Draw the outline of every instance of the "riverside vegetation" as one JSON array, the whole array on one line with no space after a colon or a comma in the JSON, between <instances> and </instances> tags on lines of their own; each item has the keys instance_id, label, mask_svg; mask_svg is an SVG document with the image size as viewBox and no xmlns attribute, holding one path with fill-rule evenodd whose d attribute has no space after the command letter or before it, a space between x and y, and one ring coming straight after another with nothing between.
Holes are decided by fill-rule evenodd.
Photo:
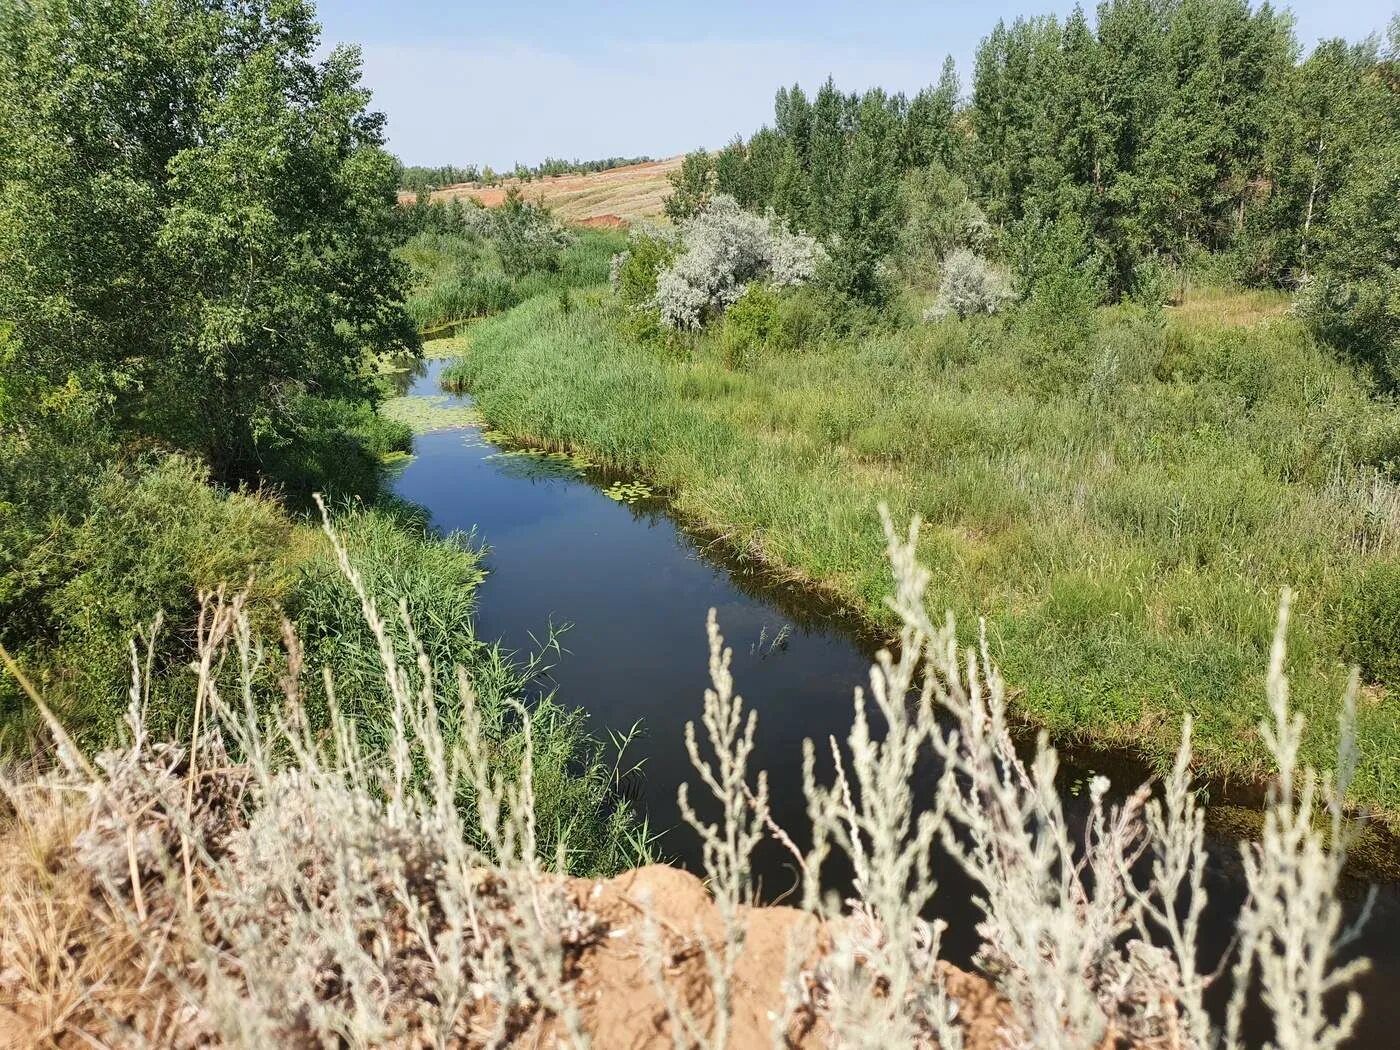
<instances>
[{"instance_id":1,"label":"riverside vegetation","mask_svg":"<svg viewBox=\"0 0 1400 1050\"><path fill-rule=\"evenodd\" d=\"M0 629L7 835L0 1003L41 1039L75 1040L497 1044L532 1032L580 1045L596 1037L569 976L604 929L557 876L611 874L650 858L649 833L580 713L533 688L537 666L476 637L471 619L482 554L465 536L438 537L382 491L381 462L411 449L412 426L380 412L391 362L420 352L420 333L472 327L451 381L470 389L495 432L621 471L774 572L817 585L901 641L871 672L880 739L858 698L849 746L806 785L815 852L798 855L806 912L823 922L825 955L775 989L777 1038L793 1024L839 1045L956 1044L964 1037L938 959L929 846L939 836L985 892L982 965L998 986L1004 1043L1032 1046L1240 1046L1243 1003L1256 973L1282 1048L1340 1045L1361 1004L1329 1016L1323 1001L1356 975L1336 894L1354 807L1400 813L1400 719L1391 695L1400 645L1400 423L1395 412L1400 155L1393 28L1387 45L1326 43L1300 62L1285 18L1225 0L1105 3L1097 18L1019 22L988 37L968 100L951 73L918 97L781 90L773 128L685 161L661 228L569 232L516 194L499 210L394 201L401 181L349 47L321 58L310 4L133 2L81 10L43 0L0 11ZM744 766L752 731L712 630L712 691L690 756L723 818L688 810L704 848L720 933L641 926L668 1042L737 1045L732 995L743 952L749 850L767 833L764 781ZM1273 779L1259 843L1244 847L1249 890L1227 1016L1205 1010L1206 962L1195 958L1202 819L1189 779L1196 773ZM1096 781L1087 828L1073 832L1054 792L1052 752L1023 763L1011 746L1011 721L1146 751L1166 775L1162 798L1139 792L1113 807ZM821 897L824 857L841 852L858 874L853 912ZM704 1011L667 989L668 965L703 960ZM1290 587L1292 691L1285 680L1278 594ZM916 805L915 765L932 757L949 773ZM876 505L925 529L879 537Z\"/></svg>"},{"instance_id":2,"label":"riverside vegetation","mask_svg":"<svg viewBox=\"0 0 1400 1050\"><path fill-rule=\"evenodd\" d=\"M134 638L165 621L145 656L147 732L187 740L200 722L184 691L202 596L245 587L249 621L271 639L284 615L294 624L304 653L332 673L340 710L367 749L383 745L392 715L381 677L363 673L375 650L319 528L303 520L314 492L330 497L365 584L387 608L406 603L418 625L418 641L449 679L458 665L470 670L481 701L481 728L500 774L516 769L523 742L517 710L539 668L475 637L472 618L483 553L464 536L433 536L416 509L397 505L382 491L380 462L411 447L411 427L378 414L385 363L419 351L409 261L420 262L411 213L396 207L397 164L383 149L383 118L368 109L354 48L316 59L317 30L309 3L187 5L154 1L80 11L62 3L7 5L0 14L0 183L0 642L83 751L109 746L123 729ZM532 705L539 840L578 873L609 872L648 856L644 823L612 789L612 769L578 711L543 697ZM39 745L47 733L15 674L0 678L0 741L7 761L52 760ZM250 688L259 711L275 710L289 653L265 663ZM505 214L492 249L508 267L532 249L531 232ZM313 729L329 729L331 687L311 686L303 709Z\"/></svg>"},{"instance_id":3,"label":"riverside vegetation","mask_svg":"<svg viewBox=\"0 0 1400 1050\"><path fill-rule=\"evenodd\" d=\"M924 600L929 574L916 563L917 525L901 535L885 520L900 630L899 656L880 652L845 745L829 741L834 768L818 777L815 745L806 741L805 792L815 843L805 854L770 817L764 772L748 768L758 721L738 695L715 618L709 618L711 687L685 741L707 805L681 789L684 818L701 839L711 901L685 883L638 874L606 885L561 879L565 858L540 839L535 717L522 706L519 776L501 776L471 672L461 666L451 693L416 635L406 604L389 620L327 519L337 567L359 606L393 713L381 748L363 750L354 719L332 705L329 740L309 728L297 636L289 630L284 712L268 721L252 702L263 660L242 594L204 606L195 642L197 675L185 683L205 728L176 743L147 732L148 682L135 660L125 747L88 762L51 718L63 763L42 779L0 782L19 819L0 897L0 960L10 1017L0 1036L163 1045L602 1045L1066 1048L1241 1047L1253 974L1272 1015L1272 1044L1283 1050L1330 1050L1346 1040L1363 1005L1353 991L1338 1014L1327 1003L1365 968L1337 958L1354 932L1335 896L1350 834L1341 815L1355 738L1345 738L1335 780L1297 766L1302 723L1290 712L1284 667L1285 601L1270 661L1263 737L1278 765L1260 842L1242 847L1249 896L1230 963L1233 989L1222 1024L1211 1017L1196 941L1204 898L1203 813L1190 787L1190 720L1161 797L1144 788L1110 805L1106 778L1095 777L1081 830L1055 793L1055 756L1042 739L1029 761L1011 743L1005 686L985 650L961 651L951 621L937 625ZM968 979L939 960L941 926L923 917L937 890L929 854L938 836L979 885L984 965L998 992L977 1006ZM801 909L754 909L750 852L769 833L791 848L800 877ZM852 866L853 898L821 895L823 866L836 855ZM935 754L945 770L930 798L921 800L919 764ZM1357 698L1354 681L1343 702L1343 725Z\"/></svg>"},{"instance_id":4,"label":"riverside vegetation","mask_svg":"<svg viewBox=\"0 0 1400 1050\"><path fill-rule=\"evenodd\" d=\"M490 426L536 446L571 450L665 491L681 516L784 576L810 582L886 628L881 552L868 526L876 500L922 519L936 602L970 625L985 615L993 654L1017 687L1017 713L1065 738L1131 745L1166 766L1183 715L1196 717L1200 768L1219 779L1257 776L1265 753L1252 727L1279 589L1296 587L1296 700L1310 720L1304 753L1320 762L1336 745L1331 705L1352 664L1363 674L1362 753L1352 801L1394 822L1400 802L1400 716L1392 697L1400 648L1400 426L1394 374L1399 233L1389 201L1400 174L1400 111L1394 74L1400 22L1391 25L1388 45L1323 43L1302 63L1281 16L1228 3L1145 4L1106 3L1092 32L1079 14L1000 26L980 50L971 101L962 101L953 70L919 97L780 90L773 125L714 154L692 153L674 180L670 227L636 228L612 272L612 289L578 296L568 311L543 297L483 324L448 379L471 391ZM1161 103L1148 113L1129 96L1100 98L1078 69L1121 69L1138 61L1140 86ZM1189 175L1194 187L1171 216L1155 213L1155 200ZM1039 139L1092 108L1105 123ZM1208 115L1183 140L1180 114L1206 99ZM1329 158L1299 172L1304 140ZM1231 34L1254 42L1247 54L1227 58Z\"/></svg>"}]
</instances>

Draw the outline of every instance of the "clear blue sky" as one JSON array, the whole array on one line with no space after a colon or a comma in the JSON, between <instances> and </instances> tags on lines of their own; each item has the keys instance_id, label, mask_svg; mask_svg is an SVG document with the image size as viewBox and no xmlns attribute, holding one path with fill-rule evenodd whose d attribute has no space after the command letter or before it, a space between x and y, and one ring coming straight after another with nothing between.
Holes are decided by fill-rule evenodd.
<instances>
[{"instance_id":1,"label":"clear blue sky","mask_svg":"<svg viewBox=\"0 0 1400 1050\"><path fill-rule=\"evenodd\" d=\"M749 133L769 118L775 88L796 81L813 88L830 72L846 91L877 85L910 93L936 79L945 53L954 55L966 83L977 42L1001 17L1071 10L1073 0L928 0L924 2L804 0L758 3L718 0L631 2L583 0L486 4L443 0L396 0L392 3L321 0L319 9L326 42L356 42L364 49L366 81L389 120L390 147L409 163L488 163L500 168L550 155L587 159L615 155L670 155L700 146L716 148L738 132ZM1383 29L1396 10L1396 0L1299 0L1291 5L1304 47L1327 35L1357 39Z\"/></svg>"}]
</instances>

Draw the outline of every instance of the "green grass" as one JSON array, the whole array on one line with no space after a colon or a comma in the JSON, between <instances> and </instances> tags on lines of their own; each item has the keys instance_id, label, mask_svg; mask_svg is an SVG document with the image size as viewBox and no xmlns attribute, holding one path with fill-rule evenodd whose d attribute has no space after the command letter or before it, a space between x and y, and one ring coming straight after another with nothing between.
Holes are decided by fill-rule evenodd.
<instances>
[{"instance_id":1,"label":"green grass","mask_svg":"<svg viewBox=\"0 0 1400 1050\"><path fill-rule=\"evenodd\" d=\"M1264 712L1263 677L1281 588L1297 591L1290 654L1296 699L1309 721L1308 760L1329 764L1347 653L1385 648L1398 628L1365 608L1396 609L1400 601L1356 598L1364 573L1396 587L1397 574L1374 569L1400 564L1400 520L1393 486L1372 468L1400 457L1400 414L1286 316L1265 316L1245 327L1225 304L1165 322L1126 309L1102 310L1094 344L1070 354L1048 354L1017 318L956 320L748 357L742 370L727 369L714 334L683 355L639 343L605 293L597 290L565 314L552 299L538 298L476 328L470 354L452 368L493 428L540 447L572 449L667 492L681 517L722 535L779 574L816 582L877 623L889 623L882 599L889 587L875 509L884 500L897 518L923 517L922 555L933 571L932 602L953 611L969 641L984 616L990 646L1018 697L1019 712L1059 737L1132 747L1157 760L1170 753L1186 711L1196 717L1203 773L1254 777L1264 760L1255 727ZM1383 679L1366 689L1359 714L1362 752L1355 799L1400 812L1400 709Z\"/></svg>"},{"instance_id":2,"label":"green grass","mask_svg":"<svg viewBox=\"0 0 1400 1050\"><path fill-rule=\"evenodd\" d=\"M607 229L584 229L576 231L575 241L561 252L556 270L534 271L513 279L503 271L499 256L491 242L473 234L419 233L395 253L414 270L414 285L406 304L409 315L421 330L433 331L452 322L489 316L538 295L563 295L570 289L587 287L606 280L611 257L626 246L626 234Z\"/></svg>"},{"instance_id":3,"label":"green grass","mask_svg":"<svg viewBox=\"0 0 1400 1050\"><path fill-rule=\"evenodd\" d=\"M457 668L466 668L481 711L495 775L510 780L519 775L525 740L516 705L530 695L539 666L507 655L498 645L478 639L474 625L477 588L485 577L482 548L465 534L435 535L415 508L391 507L337 513L337 528L368 591L387 621L400 666L417 678L417 651L397 621L400 605L408 609L417 639L433 670L444 735L450 747L458 741ZM541 857L552 858L563 848L570 872L581 875L610 874L649 859L644 821L614 791L615 771L590 733L586 714L547 695L531 700L534 788ZM323 544L301 564L288 604L312 668L329 667L335 677L335 692L341 711L355 723L357 741L371 754L384 755L393 739L392 703L376 641L363 617L358 599ZM326 722L325 694L314 674L303 681L307 711L314 724Z\"/></svg>"}]
</instances>

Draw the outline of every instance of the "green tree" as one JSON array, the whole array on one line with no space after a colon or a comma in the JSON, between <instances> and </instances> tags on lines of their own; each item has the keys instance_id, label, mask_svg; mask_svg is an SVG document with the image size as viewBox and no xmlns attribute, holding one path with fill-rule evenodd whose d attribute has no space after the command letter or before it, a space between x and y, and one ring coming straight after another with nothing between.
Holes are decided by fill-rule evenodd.
<instances>
[{"instance_id":1,"label":"green tree","mask_svg":"<svg viewBox=\"0 0 1400 1050\"><path fill-rule=\"evenodd\" d=\"M1321 41L1288 78L1285 97L1267 140L1265 166L1272 192L1253 213L1247 231L1258 268L1274 283L1288 284L1307 277L1317 258L1319 237L1330 225L1332 203L1348 182L1374 133L1371 118L1379 114L1378 45L1374 38L1351 46L1341 39Z\"/></svg>"},{"instance_id":2,"label":"green tree","mask_svg":"<svg viewBox=\"0 0 1400 1050\"><path fill-rule=\"evenodd\" d=\"M1344 182L1328 205L1327 222L1317 230L1316 270L1303 295L1304 313L1321 336L1372 365L1392 389L1400 389L1400 211L1394 204L1400 197L1400 19L1399 15L1390 23L1386 53L1368 72L1360 124L1365 134L1356 143Z\"/></svg>"},{"instance_id":3,"label":"green tree","mask_svg":"<svg viewBox=\"0 0 1400 1050\"><path fill-rule=\"evenodd\" d=\"M332 395L352 387L364 354L413 347L415 338L400 305L407 275L392 259L397 164L383 149L383 117L368 112L355 49L338 48L318 62L319 32L309 4L298 0L223 0L195 6L176 0L77 5L58 0L5 6L0 23L0 315L11 317L21 350L17 363L56 385L77 382L110 402L121 425L204 452L222 481L255 477L270 447L294 438L296 401L305 394Z\"/></svg>"},{"instance_id":4,"label":"green tree","mask_svg":"<svg viewBox=\"0 0 1400 1050\"><path fill-rule=\"evenodd\" d=\"M807 206L803 224L814 235L825 236L832 230L838 207L838 198L846 176L847 152L853 130L850 126L845 98L829 76L816 95L812 110L812 118L806 169L807 181Z\"/></svg>"},{"instance_id":5,"label":"green tree","mask_svg":"<svg viewBox=\"0 0 1400 1050\"><path fill-rule=\"evenodd\" d=\"M748 150L741 136L737 136L716 154L714 165L714 179L716 191L734 197L742 206L751 207L754 202L750 199Z\"/></svg>"},{"instance_id":6,"label":"green tree","mask_svg":"<svg viewBox=\"0 0 1400 1050\"><path fill-rule=\"evenodd\" d=\"M893 102L882 90L872 89L861 98L856 115L855 132L843 181L833 214L831 248L827 282L841 297L875 307L885 306L893 291L887 263L897 241L899 226L899 153L902 128Z\"/></svg>"},{"instance_id":7,"label":"green tree","mask_svg":"<svg viewBox=\"0 0 1400 1050\"><path fill-rule=\"evenodd\" d=\"M694 217L714 195L716 182L715 162L707 150L699 149L686 154L680 169L668 176L672 191L664 200L664 212L675 222Z\"/></svg>"},{"instance_id":8,"label":"green tree","mask_svg":"<svg viewBox=\"0 0 1400 1050\"><path fill-rule=\"evenodd\" d=\"M954 125L961 88L955 63L950 55L945 57L938 85L918 92L909 104L900 166L906 169L921 168L937 162L950 171L957 171L961 162L962 145Z\"/></svg>"}]
</instances>

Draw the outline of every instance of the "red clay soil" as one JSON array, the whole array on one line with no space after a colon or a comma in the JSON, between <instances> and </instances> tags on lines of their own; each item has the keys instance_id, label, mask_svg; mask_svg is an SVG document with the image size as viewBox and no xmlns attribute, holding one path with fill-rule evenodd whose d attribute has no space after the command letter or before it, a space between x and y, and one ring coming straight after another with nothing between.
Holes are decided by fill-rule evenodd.
<instances>
[{"instance_id":1,"label":"red clay soil","mask_svg":"<svg viewBox=\"0 0 1400 1050\"><path fill-rule=\"evenodd\" d=\"M583 1027L595 1046L651 1050L671 1050L676 1044L668 1007L657 988L654 955L644 949L649 914L665 958L664 978L671 995L703 1028L712 1018L713 996L703 945L723 943L722 920L706 888L694 875L660 864L627 872L609 881L570 880L570 888L579 906L598 919L607 934L596 939L576 962L573 992ZM785 1014L784 978L793 971L789 953L806 945L802 970L808 971L830 944L829 931L819 920L801 910L777 906L744 909L745 935L732 986L730 1047L736 1050L774 1046L774 1018ZM1005 1005L985 979L940 963L951 995L958 1001L966 1050L991 1050L1004 1045L1000 1032L1005 1022ZM818 1011L798 1011L786 1033L786 1046L794 1050L816 1050L833 1046L832 1033ZM515 1043L522 1046L549 1045L556 1032L552 1021L538 1019Z\"/></svg>"},{"instance_id":2,"label":"red clay soil","mask_svg":"<svg viewBox=\"0 0 1400 1050\"><path fill-rule=\"evenodd\" d=\"M611 213L580 219L575 225L590 228L610 228L617 229L626 228L630 225L626 220Z\"/></svg>"},{"instance_id":3,"label":"red clay soil","mask_svg":"<svg viewBox=\"0 0 1400 1050\"><path fill-rule=\"evenodd\" d=\"M673 1029L673 1010L679 1006L699 1031L711 1030L714 1002L705 949L719 950L724 934L721 917L706 888L695 876L662 864L633 870L606 881L570 879L565 884L577 907L588 915L595 933L570 960L569 998L576 1006L579 1023L594 1047L634 1050L669 1050L693 1041ZM743 909L744 938L730 990L730 1050L758 1050L775 1046L775 1018L790 1017L782 1044L790 1050L823 1050L836 1046L818 992L791 1012L785 988L793 982L811 991L813 970L831 946L833 927L798 909L774 906ZM938 963L949 994L955 1001L965 1050L1002 1050L1008 1008L986 978ZM0 1050L41 1045L60 1047L91 1045L70 1038L33 1040L37 1028L0 1005ZM511 1035L509 1046L542 1047L568 1044L559 1019L538 1010ZM671 1001L670 1010L657 982L662 982ZM1110 1035L1100 1050L1118 1046ZM389 1041L389 1046L421 1045Z\"/></svg>"}]
</instances>

